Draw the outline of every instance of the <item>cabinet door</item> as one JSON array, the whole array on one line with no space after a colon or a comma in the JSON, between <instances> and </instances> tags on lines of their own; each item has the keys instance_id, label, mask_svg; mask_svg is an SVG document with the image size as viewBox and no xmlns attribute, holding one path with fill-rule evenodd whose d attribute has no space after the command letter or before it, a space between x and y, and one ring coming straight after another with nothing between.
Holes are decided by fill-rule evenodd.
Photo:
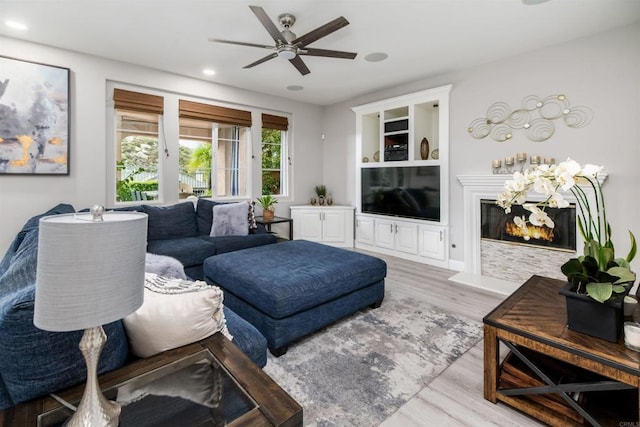
<instances>
[{"instance_id":1,"label":"cabinet door","mask_svg":"<svg viewBox=\"0 0 640 427\"><path fill-rule=\"evenodd\" d=\"M419 234L420 246L419 254L422 256L441 260L445 259L446 232L444 228L440 227L421 225Z\"/></svg>"},{"instance_id":2,"label":"cabinet door","mask_svg":"<svg viewBox=\"0 0 640 427\"><path fill-rule=\"evenodd\" d=\"M394 249L395 245L395 241L394 222L389 220L375 219L375 245L379 247L385 248Z\"/></svg>"},{"instance_id":3,"label":"cabinet door","mask_svg":"<svg viewBox=\"0 0 640 427\"><path fill-rule=\"evenodd\" d=\"M418 225L413 223L396 222L394 226L395 236L395 249L402 252L414 254L417 254L418 250Z\"/></svg>"},{"instance_id":4,"label":"cabinet door","mask_svg":"<svg viewBox=\"0 0 640 427\"><path fill-rule=\"evenodd\" d=\"M328 210L322 211L323 227L323 242L336 243L345 242L346 231L345 214L342 210Z\"/></svg>"},{"instance_id":5,"label":"cabinet door","mask_svg":"<svg viewBox=\"0 0 640 427\"><path fill-rule=\"evenodd\" d=\"M362 217L358 217L356 221L356 237L358 242L365 244L374 245L374 221L372 218Z\"/></svg>"},{"instance_id":6,"label":"cabinet door","mask_svg":"<svg viewBox=\"0 0 640 427\"><path fill-rule=\"evenodd\" d=\"M295 215L294 224L294 231L295 239L303 239L313 241L322 241L322 212L318 210L298 210Z\"/></svg>"}]
</instances>

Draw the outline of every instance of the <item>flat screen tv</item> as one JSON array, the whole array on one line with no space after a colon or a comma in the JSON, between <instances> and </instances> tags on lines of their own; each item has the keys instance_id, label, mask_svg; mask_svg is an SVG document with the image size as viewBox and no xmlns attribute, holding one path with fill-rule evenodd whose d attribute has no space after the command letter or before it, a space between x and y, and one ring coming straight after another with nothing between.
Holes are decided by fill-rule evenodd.
<instances>
[{"instance_id":1,"label":"flat screen tv","mask_svg":"<svg viewBox=\"0 0 640 427\"><path fill-rule=\"evenodd\" d=\"M440 221L440 166L406 166L404 167L377 167L361 169L361 205L363 213L367 213L436 221Z\"/></svg>"}]
</instances>

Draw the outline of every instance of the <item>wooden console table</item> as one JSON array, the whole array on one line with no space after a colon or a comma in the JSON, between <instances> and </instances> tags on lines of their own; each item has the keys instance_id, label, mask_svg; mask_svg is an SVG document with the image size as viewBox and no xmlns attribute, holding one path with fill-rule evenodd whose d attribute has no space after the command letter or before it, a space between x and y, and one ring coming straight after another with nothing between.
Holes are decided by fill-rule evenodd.
<instances>
[{"instance_id":1,"label":"wooden console table","mask_svg":"<svg viewBox=\"0 0 640 427\"><path fill-rule=\"evenodd\" d=\"M625 348L622 336L617 343L612 343L569 330L566 326L566 308L564 298L558 292L564 281L533 275L529 280L484 318L484 398L494 403L501 401L553 426L568 425L639 425L640 353ZM508 358L515 360L535 377L529 384L518 387L508 386L504 378L507 365L500 365L500 343L504 344L511 352ZM547 367L561 365L576 373L576 378L570 379L549 373ZM553 398L571 416L565 416L553 409L553 404L544 404ZM623 398L611 399L604 405L600 405L606 398L616 395ZM552 363L539 363L540 359Z\"/></svg>"}]
</instances>

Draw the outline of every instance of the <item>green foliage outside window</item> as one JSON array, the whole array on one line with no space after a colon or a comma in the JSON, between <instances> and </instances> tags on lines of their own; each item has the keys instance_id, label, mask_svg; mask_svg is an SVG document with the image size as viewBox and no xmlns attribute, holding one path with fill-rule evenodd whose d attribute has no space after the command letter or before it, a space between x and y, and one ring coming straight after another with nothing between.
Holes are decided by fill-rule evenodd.
<instances>
[{"instance_id":1,"label":"green foliage outside window","mask_svg":"<svg viewBox=\"0 0 640 427\"><path fill-rule=\"evenodd\" d=\"M139 168L126 178L116 181L116 202L134 201L134 198L132 193L136 191L144 192L155 191L157 192L158 188L158 180L140 181L134 181L135 175L145 172L145 168ZM121 171L124 170L124 163L121 161L117 163L117 170Z\"/></svg>"},{"instance_id":2,"label":"green foliage outside window","mask_svg":"<svg viewBox=\"0 0 640 427\"><path fill-rule=\"evenodd\" d=\"M262 195L273 194L280 194L281 164L281 160L282 148L281 144L282 138L282 131L278 130L262 128Z\"/></svg>"},{"instance_id":3,"label":"green foliage outside window","mask_svg":"<svg viewBox=\"0 0 640 427\"><path fill-rule=\"evenodd\" d=\"M201 144L190 153L190 158L186 165L188 171L192 173L198 170L211 170L212 148L211 144Z\"/></svg>"}]
</instances>

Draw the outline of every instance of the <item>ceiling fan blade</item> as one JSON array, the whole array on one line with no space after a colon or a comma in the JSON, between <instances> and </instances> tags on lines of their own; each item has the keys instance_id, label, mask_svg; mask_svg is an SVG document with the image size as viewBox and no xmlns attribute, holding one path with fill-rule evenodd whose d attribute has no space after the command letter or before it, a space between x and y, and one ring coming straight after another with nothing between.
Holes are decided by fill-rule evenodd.
<instances>
[{"instance_id":1,"label":"ceiling fan blade","mask_svg":"<svg viewBox=\"0 0 640 427\"><path fill-rule=\"evenodd\" d=\"M275 41L281 44L286 44L286 41L281 33L273 22L266 13L262 7L258 6L249 6L256 16L261 23Z\"/></svg>"},{"instance_id":2,"label":"ceiling fan blade","mask_svg":"<svg viewBox=\"0 0 640 427\"><path fill-rule=\"evenodd\" d=\"M310 73L310 71L306 65L298 55L294 58L289 60L302 75L306 75Z\"/></svg>"},{"instance_id":3,"label":"ceiling fan blade","mask_svg":"<svg viewBox=\"0 0 640 427\"><path fill-rule=\"evenodd\" d=\"M278 56L277 52L272 53L248 65L243 67L243 68L248 69L246 68L251 68L255 66L265 62L272 59L276 58Z\"/></svg>"},{"instance_id":4,"label":"ceiling fan blade","mask_svg":"<svg viewBox=\"0 0 640 427\"><path fill-rule=\"evenodd\" d=\"M209 38L208 40L212 42L224 43L229 44L239 45L253 47L272 49L274 49L274 46L259 44L244 42L234 41L221 39L213 38Z\"/></svg>"},{"instance_id":5,"label":"ceiling fan blade","mask_svg":"<svg viewBox=\"0 0 640 427\"><path fill-rule=\"evenodd\" d=\"M326 57L340 58L349 59L353 59L356 57L357 53L341 51L323 49L309 48L304 48L303 50L299 51L299 55L317 56Z\"/></svg>"},{"instance_id":6,"label":"ceiling fan blade","mask_svg":"<svg viewBox=\"0 0 640 427\"><path fill-rule=\"evenodd\" d=\"M308 33L297 38L290 43L293 44L298 44L301 48L321 38L326 36L335 31L349 24L346 18L341 16L315 29Z\"/></svg>"}]
</instances>

